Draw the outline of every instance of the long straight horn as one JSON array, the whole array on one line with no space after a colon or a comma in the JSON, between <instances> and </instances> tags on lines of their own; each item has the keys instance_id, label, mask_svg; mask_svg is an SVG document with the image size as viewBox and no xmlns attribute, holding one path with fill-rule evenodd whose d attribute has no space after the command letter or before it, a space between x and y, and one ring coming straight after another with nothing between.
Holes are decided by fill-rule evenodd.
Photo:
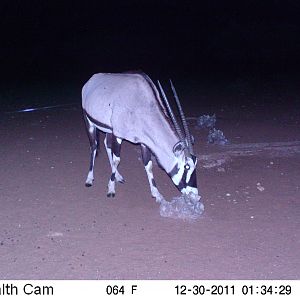
<instances>
[{"instance_id":1,"label":"long straight horn","mask_svg":"<svg viewBox=\"0 0 300 300\"><path fill-rule=\"evenodd\" d=\"M171 118L176 131L180 139L180 140L184 142L184 137L181 129L177 121L170 105L167 98L165 93L161 85L159 79L158 81L158 85L168 111Z\"/></svg>"},{"instance_id":2,"label":"long straight horn","mask_svg":"<svg viewBox=\"0 0 300 300\"><path fill-rule=\"evenodd\" d=\"M178 96L174 86L170 78L170 82L171 86L176 102L181 119L185 133L185 134L187 141L188 147L190 154L194 154L192 143L191 136L188 126L183 110Z\"/></svg>"}]
</instances>

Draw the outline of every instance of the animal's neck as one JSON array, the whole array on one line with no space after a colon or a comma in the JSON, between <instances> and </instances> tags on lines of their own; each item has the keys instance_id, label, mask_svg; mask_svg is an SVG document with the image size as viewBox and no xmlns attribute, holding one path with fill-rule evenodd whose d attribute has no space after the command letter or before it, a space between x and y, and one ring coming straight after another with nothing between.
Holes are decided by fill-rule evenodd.
<instances>
[{"instance_id":1,"label":"animal's neck","mask_svg":"<svg viewBox=\"0 0 300 300\"><path fill-rule=\"evenodd\" d=\"M173 148L175 144L179 142L179 138L174 131L163 113L156 107L152 107L155 113L154 115L151 110L143 124L143 128L144 128L142 137L141 142L148 146L156 157L161 167L168 173L172 170L176 163L176 158L173 152ZM153 125L156 123L156 126Z\"/></svg>"},{"instance_id":2,"label":"animal's neck","mask_svg":"<svg viewBox=\"0 0 300 300\"><path fill-rule=\"evenodd\" d=\"M168 173L172 170L176 163L176 158L173 152L173 148L176 143L178 142L178 138L177 138L174 133L174 136L165 137L161 137L161 138L156 137L155 140L153 138L149 137L148 144L147 146L149 147L155 156L159 163L162 168Z\"/></svg>"}]
</instances>

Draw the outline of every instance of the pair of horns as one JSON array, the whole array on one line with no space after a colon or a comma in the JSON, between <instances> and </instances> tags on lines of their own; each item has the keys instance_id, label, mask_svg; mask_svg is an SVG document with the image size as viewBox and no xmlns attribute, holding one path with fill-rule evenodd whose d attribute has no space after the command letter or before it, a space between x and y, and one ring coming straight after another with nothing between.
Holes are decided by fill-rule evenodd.
<instances>
[{"instance_id":1,"label":"pair of horns","mask_svg":"<svg viewBox=\"0 0 300 300\"><path fill-rule=\"evenodd\" d=\"M158 85L164 100L166 106L173 123L176 131L180 139L186 146L190 154L194 155L193 149L191 136L185 116L178 96L174 86L171 80L170 78L170 80L171 88L175 99L180 116L184 131L185 135L183 135L181 128L178 123L173 112L165 93L159 81L158 80Z\"/></svg>"}]
</instances>

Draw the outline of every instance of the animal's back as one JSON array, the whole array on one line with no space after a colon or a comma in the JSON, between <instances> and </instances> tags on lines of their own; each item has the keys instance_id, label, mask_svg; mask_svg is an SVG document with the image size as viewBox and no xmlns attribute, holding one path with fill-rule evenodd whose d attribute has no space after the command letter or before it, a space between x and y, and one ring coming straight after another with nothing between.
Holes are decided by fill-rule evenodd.
<instances>
[{"instance_id":1,"label":"animal's back","mask_svg":"<svg viewBox=\"0 0 300 300\"><path fill-rule=\"evenodd\" d=\"M147 75L138 73L99 73L92 76L82 89L82 106L88 115L98 121L110 127L116 135L126 139L132 142L141 142L138 136L145 135L141 131L151 128L151 122L165 123L165 117L160 103L160 99L157 90L151 80Z\"/></svg>"},{"instance_id":2,"label":"animal's back","mask_svg":"<svg viewBox=\"0 0 300 300\"><path fill-rule=\"evenodd\" d=\"M122 91L126 91L130 85L130 80L129 80L123 76L119 76L119 74L113 74L99 73L92 76L84 86L82 90L82 106L87 114L91 117L108 126L112 128L111 119L113 107L119 100L122 96Z\"/></svg>"}]
</instances>

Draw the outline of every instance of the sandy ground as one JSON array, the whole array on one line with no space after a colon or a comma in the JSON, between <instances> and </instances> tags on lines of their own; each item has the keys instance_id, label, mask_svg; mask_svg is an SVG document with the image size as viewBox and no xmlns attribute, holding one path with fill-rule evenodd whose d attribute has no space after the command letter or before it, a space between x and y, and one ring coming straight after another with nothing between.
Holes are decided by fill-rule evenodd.
<instances>
[{"instance_id":1,"label":"sandy ground","mask_svg":"<svg viewBox=\"0 0 300 300\"><path fill-rule=\"evenodd\" d=\"M139 147L125 142L122 147L120 170L126 181L124 185L118 184L116 198L106 198L106 188L110 175L110 168L103 146L97 159L94 186L87 189L84 184L89 164L89 150L80 108L56 109L34 112L1 115L0 150L1 167L0 174L0 279L300 279L300 245L299 240L300 218L300 135L298 119L290 118L290 114L278 119L282 111L274 109L265 119L245 107L224 109L221 105L216 107L219 128L223 130L232 145L221 147L206 144L206 130L197 130L194 118L190 120L192 131L196 139L195 149L199 157L198 180L205 212L196 223L160 217L159 206L151 197L147 180L140 158ZM156 166L154 171L157 184L162 194L168 199L178 194L167 175ZM191 117L210 112L204 107L187 113Z\"/></svg>"}]
</instances>

